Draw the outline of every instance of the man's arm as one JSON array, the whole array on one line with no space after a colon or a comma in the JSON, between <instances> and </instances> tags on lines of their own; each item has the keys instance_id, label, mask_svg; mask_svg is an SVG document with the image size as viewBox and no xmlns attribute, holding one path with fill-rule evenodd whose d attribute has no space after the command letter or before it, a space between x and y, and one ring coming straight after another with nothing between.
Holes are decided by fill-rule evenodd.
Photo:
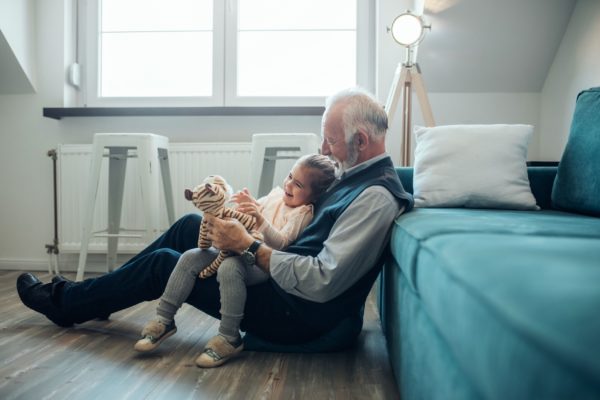
<instances>
[{"instance_id":1,"label":"man's arm","mask_svg":"<svg viewBox=\"0 0 600 400\"><path fill-rule=\"evenodd\" d=\"M384 187L374 186L362 192L336 221L322 250L316 257L308 257L272 250L270 258L270 275L287 292L312 301L325 302L338 296L354 284L374 266L388 241L391 224L401 211L395 198Z\"/></svg>"}]
</instances>

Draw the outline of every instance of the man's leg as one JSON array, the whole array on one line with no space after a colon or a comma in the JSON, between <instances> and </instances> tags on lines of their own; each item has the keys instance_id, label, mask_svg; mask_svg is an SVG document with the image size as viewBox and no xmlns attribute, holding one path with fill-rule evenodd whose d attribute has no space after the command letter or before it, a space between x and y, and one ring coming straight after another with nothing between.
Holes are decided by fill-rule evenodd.
<instances>
[{"instance_id":1,"label":"man's leg","mask_svg":"<svg viewBox=\"0 0 600 400\"><path fill-rule=\"evenodd\" d=\"M159 298L163 292L169 277L181 254L171 249L158 249L135 259L112 272L96 278L87 279L81 282L67 283L57 293L54 300L63 313L76 323L80 323L121 310L142 302Z\"/></svg>"},{"instance_id":2,"label":"man's leg","mask_svg":"<svg viewBox=\"0 0 600 400\"><path fill-rule=\"evenodd\" d=\"M135 262L140 258L158 249L165 248L174 250L182 254L188 250L197 247L200 226L202 219L198 214L187 214L179 219L166 231L152 243L134 257L127 262L130 263Z\"/></svg>"},{"instance_id":3,"label":"man's leg","mask_svg":"<svg viewBox=\"0 0 600 400\"><path fill-rule=\"evenodd\" d=\"M69 325L69 321L79 323L98 317L102 317L119 310L129 307L142 301L155 299L161 296L169 276L181 253L188 249L196 246L201 219L198 215L190 214L181 218L154 242L120 268L101 277L88 279L82 282L67 282L63 280L57 280L52 283L44 285L31 274L22 274L17 281L17 289L22 300L27 306L50 317L54 321L64 326Z\"/></svg>"}]
</instances>

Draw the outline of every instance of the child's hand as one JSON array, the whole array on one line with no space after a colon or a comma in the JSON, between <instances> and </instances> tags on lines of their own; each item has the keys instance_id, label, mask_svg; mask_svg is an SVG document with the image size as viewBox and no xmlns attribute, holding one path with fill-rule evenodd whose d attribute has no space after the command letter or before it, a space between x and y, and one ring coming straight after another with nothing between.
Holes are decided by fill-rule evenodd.
<instances>
[{"instance_id":1,"label":"child's hand","mask_svg":"<svg viewBox=\"0 0 600 400\"><path fill-rule=\"evenodd\" d=\"M247 188L244 188L243 190L236 193L231 197L231 201L232 201L240 205L243 203L250 203L254 204L258 206L259 205L256 199L252 196Z\"/></svg>"},{"instance_id":2,"label":"child's hand","mask_svg":"<svg viewBox=\"0 0 600 400\"><path fill-rule=\"evenodd\" d=\"M238 211L243 213L248 214L256 218L257 227L259 227L263 224L264 220L264 218L260 212L259 209L259 205L251 202L243 202L238 205L237 210Z\"/></svg>"}]
</instances>

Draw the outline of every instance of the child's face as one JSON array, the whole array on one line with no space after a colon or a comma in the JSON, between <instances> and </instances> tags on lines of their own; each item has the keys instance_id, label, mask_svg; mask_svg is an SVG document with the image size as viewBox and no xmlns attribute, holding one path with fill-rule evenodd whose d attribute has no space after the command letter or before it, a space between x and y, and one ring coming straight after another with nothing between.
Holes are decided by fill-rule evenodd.
<instances>
[{"instance_id":1,"label":"child's face","mask_svg":"<svg viewBox=\"0 0 600 400\"><path fill-rule=\"evenodd\" d=\"M311 177L307 168L297 165L295 165L290 172L288 176L284 179L283 186L284 193L283 200L286 205L290 207L297 207L301 205L308 204L312 201Z\"/></svg>"}]
</instances>

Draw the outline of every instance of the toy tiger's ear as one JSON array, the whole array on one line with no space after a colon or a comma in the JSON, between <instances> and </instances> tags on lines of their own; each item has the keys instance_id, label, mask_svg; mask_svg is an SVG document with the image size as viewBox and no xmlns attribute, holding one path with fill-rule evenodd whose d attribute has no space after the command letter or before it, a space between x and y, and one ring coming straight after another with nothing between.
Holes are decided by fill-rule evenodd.
<instances>
[{"instance_id":1,"label":"toy tiger's ear","mask_svg":"<svg viewBox=\"0 0 600 400\"><path fill-rule=\"evenodd\" d=\"M187 189L185 189L184 194L185 197L188 201L192 201L193 197L193 192L191 190Z\"/></svg>"},{"instance_id":2,"label":"toy tiger's ear","mask_svg":"<svg viewBox=\"0 0 600 400\"><path fill-rule=\"evenodd\" d=\"M216 192L215 188L210 183L206 183L205 185L205 189L209 191L210 193L215 194Z\"/></svg>"}]
</instances>

